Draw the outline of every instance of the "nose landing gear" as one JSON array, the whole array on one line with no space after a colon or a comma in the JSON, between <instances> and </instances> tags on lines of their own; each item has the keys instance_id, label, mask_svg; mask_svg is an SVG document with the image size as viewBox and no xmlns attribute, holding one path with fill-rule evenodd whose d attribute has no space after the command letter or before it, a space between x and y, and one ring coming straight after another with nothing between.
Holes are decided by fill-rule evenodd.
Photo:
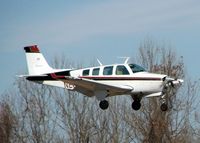
<instances>
[{"instance_id":1,"label":"nose landing gear","mask_svg":"<svg viewBox=\"0 0 200 143\"><path fill-rule=\"evenodd\" d=\"M160 101L161 99L161 104L160 109L163 111L167 111L168 109L168 105L166 100L165 95L162 95Z\"/></svg>"},{"instance_id":2,"label":"nose landing gear","mask_svg":"<svg viewBox=\"0 0 200 143\"><path fill-rule=\"evenodd\" d=\"M168 106L167 103L162 103L160 107L162 111L167 111L168 110Z\"/></svg>"}]
</instances>

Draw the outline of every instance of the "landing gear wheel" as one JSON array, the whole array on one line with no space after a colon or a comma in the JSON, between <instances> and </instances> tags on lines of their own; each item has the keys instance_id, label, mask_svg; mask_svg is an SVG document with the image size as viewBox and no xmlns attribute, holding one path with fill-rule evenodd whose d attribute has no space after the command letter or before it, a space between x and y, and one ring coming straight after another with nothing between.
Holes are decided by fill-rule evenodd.
<instances>
[{"instance_id":1,"label":"landing gear wheel","mask_svg":"<svg viewBox=\"0 0 200 143\"><path fill-rule=\"evenodd\" d=\"M167 111L168 109L168 105L166 103L162 103L160 107L162 111Z\"/></svg>"},{"instance_id":2,"label":"landing gear wheel","mask_svg":"<svg viewBox=\"0 0 200 143\"><path fill-rule=\"evenodd\" d=\"M106 100L102 100L104 101L100 101L99 106L102 110L106 110L108 108L109 104L110 103Z\"/></svg>"},{"instance_id":3,"label":"landing gear wheel","mask_svg":"<svg viewBox=\"0 0 200 143\"><path fill-rule=\"evenodd\" d=\"M132 104L132 109L137 110L139 110L141 106L141 103L138 101L134 101Z\"/></svg>"}]
</instances>

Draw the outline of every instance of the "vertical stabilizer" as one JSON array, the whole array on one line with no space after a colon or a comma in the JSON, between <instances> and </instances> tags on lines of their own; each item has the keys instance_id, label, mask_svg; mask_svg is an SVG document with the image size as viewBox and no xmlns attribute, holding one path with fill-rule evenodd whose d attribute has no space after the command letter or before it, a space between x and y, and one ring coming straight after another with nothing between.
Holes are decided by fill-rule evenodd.
<instances>
[{"instance_id":1,"label":"vertical stabilizer","mask_svg":"<svg viewBox=\"0 0 200 143\"><path fill-rule=\"evenodd\" d=\"M42 53L40 53L39 48L38 49L37 45L32 45L34 46L30 46L24 47L24 49L26 53L26 57L28 69L29 75L37 75L49 73L53 72L53 69L49 66Z\"/></svg>"}]
</instances>

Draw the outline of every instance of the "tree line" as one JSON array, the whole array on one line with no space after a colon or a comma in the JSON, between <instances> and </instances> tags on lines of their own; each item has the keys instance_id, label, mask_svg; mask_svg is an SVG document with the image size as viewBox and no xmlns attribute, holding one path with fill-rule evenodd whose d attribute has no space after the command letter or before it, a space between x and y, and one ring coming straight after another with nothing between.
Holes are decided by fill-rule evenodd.
<instances>
[{"instance_id":1,"label":"tree line","mask_svg":"<svg viewBox=\"0 0 200 143\"><path fill-rule=\"evenodd\" d=\"M145 67L148 71L157 73L166 74L175 78L184 78L185 81L183 86L168 89L167 95L167 102L169 106L169 110L165 112L160 111L160 98L142 98L142 108L138 111L133 111L131 107L132 98L128 96L121 96L108 98L110 105L108 110L104 111L98 107L98 101L94 98L89 98L78 93L59 88L41 85L22 79L17 78L11 90L1 95L0 110L0 141L3 143L10 143L14 142L25 143L47 143L45 142L59 143L110 143L180 143L199 142L200 136L200 128L199 96L199 81L192 81L186 73L186 68L182 57L178 57L171 47L166 45L158 44L154 41L148 39L141 43L138 49L138 53L134 60ZM55 58L52 64L60 68L71 66L70 61L63 58ZM77 68L83 65L77 64Z\"/></svg>"}]
</instances>

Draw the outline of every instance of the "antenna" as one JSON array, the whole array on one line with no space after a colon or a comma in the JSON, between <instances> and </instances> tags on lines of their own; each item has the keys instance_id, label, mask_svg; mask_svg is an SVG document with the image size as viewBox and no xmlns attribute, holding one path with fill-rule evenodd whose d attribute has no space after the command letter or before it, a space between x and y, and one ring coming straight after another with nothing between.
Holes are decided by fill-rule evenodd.
<instances>
[{"instance_id":1,"label":"antenna","mask_svg":"<svg viewBox=\"0 0 200 143\"><path fill-rule=\"evenodd\" d=\"M97 61L101 67L103 65L97 57Z\"/></svg>"},{"instance_id":2,"label":"antenna","mask_svg":"<svg viewBox=\"0 0 200 143\"><path fill-rule=\"evenodd\" d=\"M131 57L119 57L117 58L125 59L124 64L127 64L130 58Z\"/></svg>"}]
</instances>

